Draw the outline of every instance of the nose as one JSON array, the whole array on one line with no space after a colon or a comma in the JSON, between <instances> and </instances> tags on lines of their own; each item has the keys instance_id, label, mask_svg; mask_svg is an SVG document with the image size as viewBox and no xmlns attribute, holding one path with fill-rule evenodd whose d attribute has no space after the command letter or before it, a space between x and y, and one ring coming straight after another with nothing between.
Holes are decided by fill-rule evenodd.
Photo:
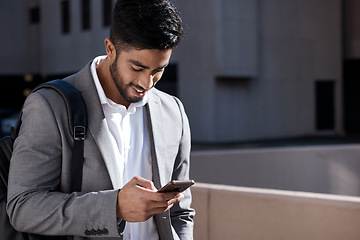
<instances>
[{"instance_id":1,"label":"nose","mask_svg":"<svg viewBox=\"0 0 360 240\"><path fill-rule=\"evenodd\" d=\"M140 86L146 90L147 90L151 89L154 85L154 75L149 75L147 76L143 76L140 81Z\"/></svg>"}]
</instances>

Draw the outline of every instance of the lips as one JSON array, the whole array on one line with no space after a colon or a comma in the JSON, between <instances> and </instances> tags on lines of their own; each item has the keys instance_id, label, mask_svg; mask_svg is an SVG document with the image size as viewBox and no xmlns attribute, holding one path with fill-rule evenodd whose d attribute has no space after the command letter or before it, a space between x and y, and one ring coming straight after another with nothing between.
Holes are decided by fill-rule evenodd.
<instances>
[{"instance_id":1,"label":"lips","mask_svg":"<svg viewBox=\"0 0 360 240\"><path fill-rule=\"evenodd\" d=\"M146 91L147 90L141 89L137 88L139 87L132 86L132 88L134 91L135 95L140 96L138 97L143 97L145 95Z\"/></svg>"},{"instance_id":2,"label":"lips","mask_svg":"<svg viewBox=\"0 0 360 240\"><path fill-rule=\"evenodd\" d=\"M134 89L139 93L145 92L142 90Z\"/></svg>"}]
</instances>

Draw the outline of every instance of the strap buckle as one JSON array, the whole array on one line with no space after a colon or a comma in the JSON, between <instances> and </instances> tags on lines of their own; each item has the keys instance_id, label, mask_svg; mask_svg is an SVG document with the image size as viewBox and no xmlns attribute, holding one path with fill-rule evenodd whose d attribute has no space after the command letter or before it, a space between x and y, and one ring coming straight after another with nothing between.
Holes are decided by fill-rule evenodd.
<instances>
[{"instance_id":1,"label":"strap buckle","mask_svg":"<svg viewBox=\"0 0 360 240\"><path fill-rule=\"evenodd\" d=\"M77 141L84 141L85 139L85 135L86 131L84 126L75 126L74 129L74 139Z\"/></svg>"}]
</instances>

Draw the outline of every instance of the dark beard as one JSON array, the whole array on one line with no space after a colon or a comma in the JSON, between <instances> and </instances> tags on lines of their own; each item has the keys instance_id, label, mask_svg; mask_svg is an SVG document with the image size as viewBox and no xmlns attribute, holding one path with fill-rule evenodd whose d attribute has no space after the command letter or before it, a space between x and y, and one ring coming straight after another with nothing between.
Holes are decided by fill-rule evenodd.
<instances>
[{"instance_id":1,"label":"dark beard","mask_svg":"<svg viewBox=\"0 0 360 240\"><path fill-rule=\"evenodd\" d=\"M127 94L128 91L126 90L130 89L133 84L131 83L127 85L123 84L122 80L120 78L118 73L117 62L117 56L115 60L111 65L110 64L109 70L112 78L118 91L124 100L125 100L130 103L133 103L138 102L142 100L142 98L137 98L132 97Z\"/></svg>"}]
</instances>

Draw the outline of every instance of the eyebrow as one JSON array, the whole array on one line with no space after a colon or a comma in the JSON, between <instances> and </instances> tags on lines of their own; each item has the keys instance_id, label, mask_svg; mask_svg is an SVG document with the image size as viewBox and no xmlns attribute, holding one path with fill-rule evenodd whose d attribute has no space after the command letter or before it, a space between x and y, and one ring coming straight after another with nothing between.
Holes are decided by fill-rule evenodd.
<instances>
[{"instance_id":1,"label":"eyebrow","mask_svg":"<svg viewBox=\"0 0 360 240\"><path fill-rule=\"evenodd\" d=\"M144 65L138 61L137 60L129 59L128 61L133 64L139 67L146 69L150 69L150 67ZM169 63L166 63L166 64L155 69L163 69L167 67Z\"/></svg>"}]
</instances>

